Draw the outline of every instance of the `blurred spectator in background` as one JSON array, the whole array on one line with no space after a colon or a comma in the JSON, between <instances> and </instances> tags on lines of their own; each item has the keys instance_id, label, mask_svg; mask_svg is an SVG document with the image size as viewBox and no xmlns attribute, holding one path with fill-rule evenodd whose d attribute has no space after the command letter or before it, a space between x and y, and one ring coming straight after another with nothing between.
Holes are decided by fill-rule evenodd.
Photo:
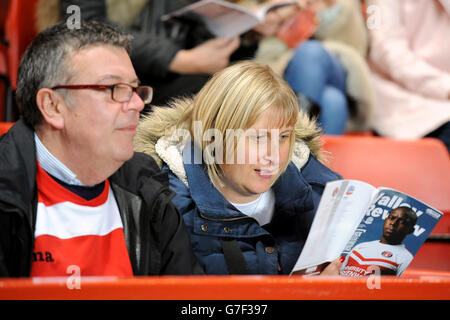
<instances>
[{"instance_id":1,"label":"blurred spectator in background","mask_svg":"<svg viewBox=\"0 0 450 320\"><path fill-rule=\"evenodd\" d=\"M290 60L286 73L286 79L297 94L305 108L312 106L321 111L319 120L326 133L341 134L345 129L366 130L369 122L371 109L369 72L364 69L365 63L358 53L365 54L367 40L358 0L331 0L299 1L300 6L314 10L322 21L316 36L321 39L337 39L323 44L316 41L307 42L295 51L282 44L282 51L278 50L280 42L274 44L270 40L298 12L298 6L289 6L268 13L264 22L237 39L213 38L201 23L172 22L164 23L160 20L161 16L195 1L181 0L174 1L122 0L104 0L95 2L83 0L48 0L39 2L39 19L40 29L53 23L64 15L68 6L75 5L80 7L83 19L93 19L113 22L129 28L135 37L132 59L141 81L155 88L154 104L161 105L174 97L196 93L203 85L212 73L222 69L231 61L253 58L260 42L264 45L257 55L258 62L267 63L281 74ZM246 7L255 7L267 2L278 2L259 0L237 0L230 1ZM302 15L300 20L302 27L308 24ZM348 123L349 116L352 121Z\"/></svg>"},{"instance_id":2,"label":"blurred spectator in background","mask_svg":"<svg viewBox=\"0 0 450 320\"><path fill-rule=\"evenodd\" d=\"M269 64L277 73L282 74L297 94L303 108L313 115L319 114L319 123L326 134L341 134L345 131L358 131L371 130L371 114L374 103L374 94L370 76L370 71L365 60L366 53L368 48L368 36L359 0L300 0L302 10L289 19L298 19L298 29L308 29L307 24L316 24L309 36L307 31L303 31L306 41L299 42L296 47L287 45L277 37L267 37L261 41L256 56L256 61ZM312 21L311 15L316 16L316 22Z\"/></svg>"},{"instance_id":3,"label":"blurred spectator in background","mask_svg":"<svg viewBox=\"0 0 450 320\"><path fill-rule=\"evenodd\" d=\"M450 151L450 31L450 0L420 0L410 1L406 0L390 1L371 0L367 1L369 16L368 24L371 34L371 45L369 57L377 98L377 102L374 117L374 127L378 134L389 137L412 139L428 136L436 137L444 142Z\"/></svg>"},{"instance_id":4,"label":"blurred spectator in background","mask_svg":"<svg viewBox=\"0 0 450 320\"><path fill-rule=\"evenodd\" d=\"M156 90L153 103L157 105L164 104L173 97L192 94L197 92L209 78L211 74L224 68L232 61L245 59L253 57L257 46L257 39L254 33L250 32L240 38L214 38L201 22L188 21L161 21L161 16L195 2L191 0L173 0L169 1L159 0L102 0L98 1L78 0L46 0L40 2L38 8L38 23L41 29L58 21L66 14L67 8L71 5L76 5L80 8L82 20L98 20L118 24L127 28L135 37L133 44L132 60L141 82L151 86ZM259 27L262 32L272 32L270 27L264 28ZM272 13L267 20L270 25Z\"/></svg>"}]
</instances>

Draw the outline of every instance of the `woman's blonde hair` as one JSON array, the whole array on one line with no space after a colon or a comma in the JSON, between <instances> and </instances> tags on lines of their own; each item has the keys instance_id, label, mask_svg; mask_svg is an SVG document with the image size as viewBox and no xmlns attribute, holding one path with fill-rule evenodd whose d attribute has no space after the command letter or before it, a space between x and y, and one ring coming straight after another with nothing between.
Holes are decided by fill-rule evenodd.
<instances>
[{"instance_id":1,"label":"woman's blonde hair","mask_svg":"<svg viewBox=\"0 0 450 320\"><path fill-rule=\"evenodd\" d=\"M187 129L197 146L204 150L212 141L204 141L203 133L210 129L216 130L223 134L223 150L235 150L239 136L231 135L230 137L226 135L227 129L238 133L240 129L245 130L254 124L263 112L272 107L272 128L279 128L286 126L294 127L297 121L299 110L297 97L286 82L278 75L273 72L270 68L251 61L243 61L230 66L217 73L211 78L194 98L190 107L186 109L178 124L179 128ZM209 176L213 183L221 183L221 173L220 161L206 161L206 165ZM290 145L289 160L291 159L295 138L294 132L290 137ZM202 132L197 132L199 127L197 123L201 123ZM287 161L282 171L287 167L289 161Z\"/></svg>"}]
</instances>

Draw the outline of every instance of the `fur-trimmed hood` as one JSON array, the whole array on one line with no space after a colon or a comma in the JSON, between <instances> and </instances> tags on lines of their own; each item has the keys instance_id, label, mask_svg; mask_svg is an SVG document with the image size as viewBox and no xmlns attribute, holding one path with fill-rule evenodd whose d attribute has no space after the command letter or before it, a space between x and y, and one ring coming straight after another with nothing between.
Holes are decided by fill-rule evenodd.
<instances>
[{"instance_id":1,"label":"fur-trimmed hood","mask_svg":"<svg viewBox=\"0 0 450 320\"><path fill-rule=\"evenodd\" d=\"M192 105L192 99L188 98L176 100L170 107L154 107L153 111L143 117L137 129L137 133L134 140L135 151L139 152L143 152L153 157L161 168L163 163L167 164L173 173L187 186L187 179L183 164L182 151L184 147L184 142L172 136L175 130L179 120L184 113ZM321 161L325 160L321 148L320 131L317 127L315 121L300 113L295 129L295 133L296 141L291 162L292 161L300 170L308 160L310 153Z\"/></svg>"}]
</instances>

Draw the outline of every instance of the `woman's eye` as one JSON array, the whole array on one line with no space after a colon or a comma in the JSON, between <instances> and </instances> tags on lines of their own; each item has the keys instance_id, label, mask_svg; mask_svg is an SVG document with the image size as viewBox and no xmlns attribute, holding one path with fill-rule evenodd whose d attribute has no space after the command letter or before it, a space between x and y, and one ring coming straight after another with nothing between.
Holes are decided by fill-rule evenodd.
<instances>
[{"instance_id":1,"label":"woman's eye","mask_svg":"<svg viewBox=\"0 0 450 320\"><path fill-rule=\"evenodd\" d=\"M267 136L265 135L254 135L256 136L252 136L252 139L257 142L262 142L266 140L267 138Z\"/></svg>"}]
</instances>

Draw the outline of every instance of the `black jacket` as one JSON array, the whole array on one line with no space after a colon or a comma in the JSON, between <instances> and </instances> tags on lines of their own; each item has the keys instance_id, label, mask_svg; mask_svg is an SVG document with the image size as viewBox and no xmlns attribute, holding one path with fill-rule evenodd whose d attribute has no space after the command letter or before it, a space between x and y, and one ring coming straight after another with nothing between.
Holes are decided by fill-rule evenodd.
<instances>
[{"instance_id":1,"label":"black jacket","mask_svg":"<svg viewBox=\"0 0 450 320\"><path fill-rule=\"evenodd\" d=\"M121 215L126 243L134 275L189 274L203 274L202 270L192 251L188 234L182 218L171 202L172 194L168 187L167 177L161 172L152 158L142 153L135 153L134 157L128 161L114 174L109 178ZM0 137L0 277L26 277L30 275L34 238L37 202L36 172L37 166L33 131L20 120L6 134Z\"/></svg>"}]
</instances>

